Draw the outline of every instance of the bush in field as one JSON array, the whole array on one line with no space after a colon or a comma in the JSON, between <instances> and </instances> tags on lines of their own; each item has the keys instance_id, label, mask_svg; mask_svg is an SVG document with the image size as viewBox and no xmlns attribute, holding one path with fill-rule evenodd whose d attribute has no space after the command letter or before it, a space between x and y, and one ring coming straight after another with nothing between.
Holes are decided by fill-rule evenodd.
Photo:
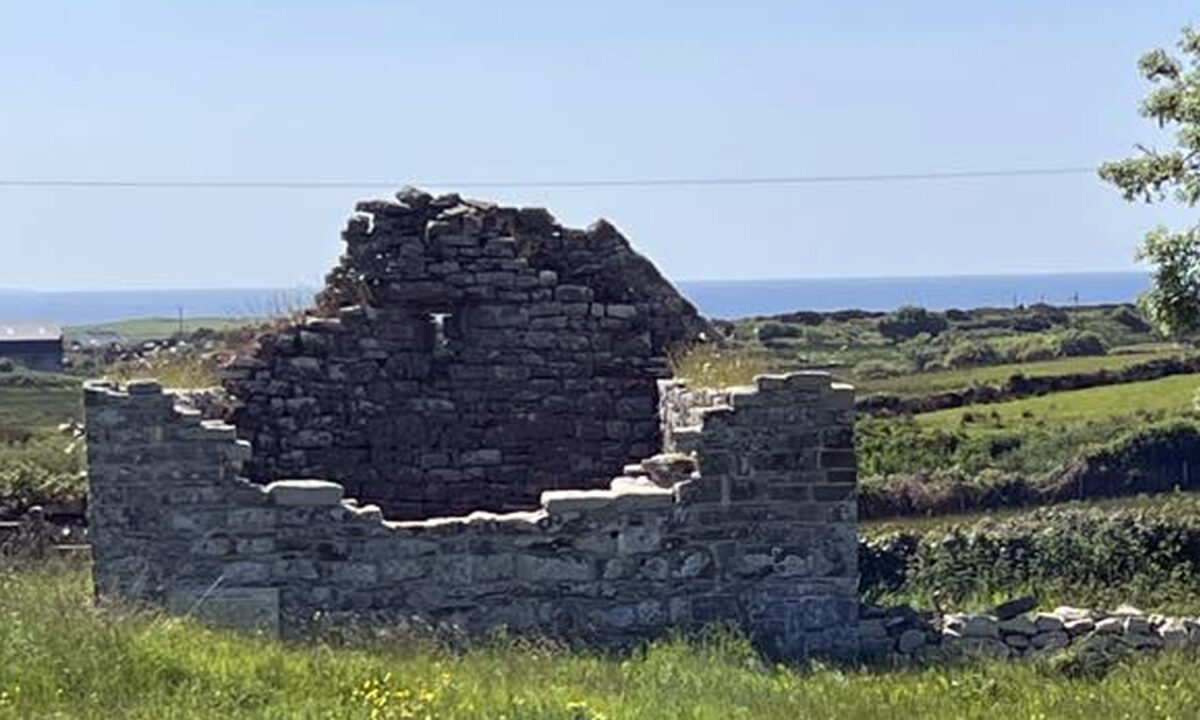
<instances>
[{"instance_id":1,"label":"bush in field","mask_svg":"<svg viewBox=\"0 0 1200 720\"><path fill-rule=\"evenodd\" d=\"M947 352L943 362L948 368L960 368L996 364L1000 362L1002 358L994 346L989 343L973 340L964 340L957 341Z\"/></svg>"},{"instance_id":2,"label":"bush in field","mask_svg":"<svg viewBox=\"0 0 1200 720\"><path fill-rule=\"evenodd\" d=\"M936 336L948 329L948 322L943 314L932 313L923 308L915 306L904 306L879 321L878 330L884 337L893 342L898 342L926 333L932 336Z\"/></svg>"},{"instance_id":3,"label":"bush in field","mask_svg":"<svg viewBox=\"0 0 1200 720\"><path fill-rule=\"evenodd\" d=\"M1127 306L1121 306L1109 312L1109 318L1122 326L1132 332L1139 333L1148 333L1153 329L1139 313Z\"/></svg>"},{"instance_id":4,"label":"bush in field","mask_svg":"<svg viewBox=\"0 0 1200 720\"><path fill-rule=\"evenodd\" d=\"M863 379L882 379L904 375L911 371L910 367L897 363L875 359L859 362L853 369L854 376Z\"/></svg>"},{"instance_id":5,"label":"bush in field","mask_svg":"<svg viewBox=\"0 0 1200 720\"><path fill-rule=\"evenodd\" d=\"M821 325L825 321L825 317L822 313L811 311L798 311L778 316L783 322L811 326Z\"/></svg>"},{"instance_id":6,"label":"bush in field","mask_svg":"<svg viewBox=\"0 0 1200 720\"><path fill-rule=\"evenodd\" d=\"M940 361L944 350L940 343L927 333L923 333L917 336L904 341L897 346L902 357L909 363L916 372L924 372L935 367Z\"/></svg>"},{"instance_id":7,"label":"bush in field","mask_svg":"<svg viewBox=\"0 0 1200 720\"><path fill-rule=\"evenodd\" d=\"M802 336L803 332L802 328L795 326L777 322L767 322L757 328L757 336L759 340L765 343L780 339L789 338L796 338Z\"/></svg>"},{"instance_id":8,"label":"bush in field","mask_svg":"<svg viewBox=\"0 0 1200 720\"><path fill-rule=\"evenodd\" d=\"M1099 334L1091 331L1069 330L1058 337L1059 354L1063 357L1097 356L1107 354L1108 350L1107 344Z\"/></svg>"},{"instance_id":9,"label":"bush in field","mask_svg":"<svg viewBox=\"0 0 1200 720\"><path fill-rule=\"evenodd\" d=\"M1004 361L1021 363L1026 362L1036 362L1054 359L1060 356L1060 347L1055 338L1047 335L1039 335L1020 339L1005 348Z\"/></svg>"}]
</instances>

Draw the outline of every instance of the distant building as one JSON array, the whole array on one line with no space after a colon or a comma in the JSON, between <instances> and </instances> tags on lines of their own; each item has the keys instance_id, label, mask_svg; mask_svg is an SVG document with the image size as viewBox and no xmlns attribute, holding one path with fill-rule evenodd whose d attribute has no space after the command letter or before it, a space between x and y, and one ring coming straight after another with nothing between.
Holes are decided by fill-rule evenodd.
<instances>
[{"instance_id":1,"label":"distant building","mask_svg":"<svg viewBox=\"0 0 1200 720\"><path fill-rule=\"evenodd\" d=\"M72 349L77 349L101 347L112 345L125 344L126 338L117 332L109 330L86 330L80 332L72 344Z\"/></svg>"},{"instance_id":2,"label":"distant building","mask_svg":"<svg viewBox=\"0 0 1200 720\"><path fill-rule=\"evenodd\" d=\"M49 372L61 372L63 368L63 336L61 328L55 325L46 323L0 323L0 357L8 358L30 369Z\"/></svg>"}]
</instances>

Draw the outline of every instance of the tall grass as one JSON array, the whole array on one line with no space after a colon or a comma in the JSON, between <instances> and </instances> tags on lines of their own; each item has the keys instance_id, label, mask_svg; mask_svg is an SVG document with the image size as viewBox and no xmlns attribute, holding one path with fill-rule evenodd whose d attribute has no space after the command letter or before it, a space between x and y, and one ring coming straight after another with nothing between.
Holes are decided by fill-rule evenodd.
<instances>
[{"instance_id":1,"label":"tall grass","mask_svg":"<svg viewBox=\"0 0 1200 720\"><path fill-rule=\"evenodd\" d=\"M164 353L149 359L142 359L117 363L104 368L105 377L123 383L130 380L151 378L156 379L166 387L175 388L202 388L220 385L217 360L213 357L190 354L182 354L176 355Z\"/></svg>"},{"instance_id":2,"label":"tall grass","mask_svg":"<svg viewBox=\"0 0 1200 720\"><path fill-rule=\"evenodd\" d=\"M690 347L678 348L671 352L669 357L673 374L677 377L687 379L692 387L719 388L751 384L755 376L775 371L776 366L767 356L739 348L722 348L712 344L699 344Z\"/></svg>"},{"instance_id":3,"label":"tall grass","mask_svg":"<svg viewBox=\"0 0 1200 720\"><path fill-rule=\"evenodd\" d=\"M291 718L464 718L561 720L787 718L855 720L869 718L992 719L1000 712L1019 718L1191 718L1200 704L1200 664L1186 655L1167 655L1118 667L1101 680L1074 680L1055 673L1049 665L1002 663L879 672L813 665L798 669L765 665L741 639L719 634L704 642L663 641L623 657L499 639L455 652L418 639L399 644L378 643L354 649L322 645L298 646L201 628L191 622L127 609L93 607L83 567L53 565L32 569L4 568L0 585L0 718Z\"/></svg>"}]
</instances>

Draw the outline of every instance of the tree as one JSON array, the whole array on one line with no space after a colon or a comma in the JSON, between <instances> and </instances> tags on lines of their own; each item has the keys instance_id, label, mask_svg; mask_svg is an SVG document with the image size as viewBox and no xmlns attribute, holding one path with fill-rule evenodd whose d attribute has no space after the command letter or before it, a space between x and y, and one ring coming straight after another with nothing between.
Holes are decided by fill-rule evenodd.
<instances>
[{"instance_id":1,"label":"tree","mask_svg":"<svg viewBox=\"0 0 1200 720\"><path fill-rule=\"evenodd\" d=\"M1117 186L1127 201L1160 202L1170 197L1188 207L1194 207L1200 199L1200 34L1186 27L1178 44L1183 61L1159 48L1143 56L1137 64L1142 75L1155 86L1142 103L1140 114L1156 121L1160 128L1175 128L1176 148L1162 152L1139 145L1140 156L1103 164L1099 169L1099 177ZM1147 234L1137 253L1137 259L1153 267L1151 289L1140 298L1142 309L1150 322L1166 335L1176 337L1200 328L1200 226L1176 232L1161 226Z\"/></svg>"}]
</instances>

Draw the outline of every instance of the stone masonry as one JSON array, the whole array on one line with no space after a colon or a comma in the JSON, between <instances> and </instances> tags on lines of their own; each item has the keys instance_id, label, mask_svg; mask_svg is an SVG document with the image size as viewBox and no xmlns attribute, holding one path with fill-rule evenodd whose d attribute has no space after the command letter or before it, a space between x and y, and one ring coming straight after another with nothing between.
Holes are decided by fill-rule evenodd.
<instances>
[{"instance_id":1,"label":"stone masonry","mask_svg":"<svg viewBox=\"0 0 1200 720\"><path fill-rule=\"evenodd\" d=\"M613 226L601 220L585 230L564 228L545 209L507 208L448 195L436 197L410 188L393 199L359 202L343 233L346 249L309 317L263 336L254 349L228 367L226 386L240 406L232 417L241 437L253 443L244 473L257 482L299 477L324 477L342 483L350 494L381 506L389 517L412 519L484 509L499 511L534 508L543 489L603 487L624 465L653 453L660 444L656 380L668 376L667 350L702 337L707 326L694 308Z\"/></svg>"},{"instance_id":2,"label":"stone masonry","mask_svg":"<svg viewBox=\"0 0 1200 720\"><path fill-rule=\"evenodd\" d=\"M544 491L537 509L501 514L479 511L464 516L395 522L385 521L379 508L344 498L342 485L324 480L279 480L263 487L240 476L251 449L234 428L180 407L153 381L132 382L123 389L99 382L86 385L90 519L96 592L290 637L305 637L323 622L424 622L478 632L496 627L617 645L717 622L741 626L764 651L780 657L853 654L857 648L857 556L852 391L817 372L758 377L756 386L713 393L693 392L677 381L663 383L665 454L631 465L605 489Z\"/></svg>"}]
</instances>

